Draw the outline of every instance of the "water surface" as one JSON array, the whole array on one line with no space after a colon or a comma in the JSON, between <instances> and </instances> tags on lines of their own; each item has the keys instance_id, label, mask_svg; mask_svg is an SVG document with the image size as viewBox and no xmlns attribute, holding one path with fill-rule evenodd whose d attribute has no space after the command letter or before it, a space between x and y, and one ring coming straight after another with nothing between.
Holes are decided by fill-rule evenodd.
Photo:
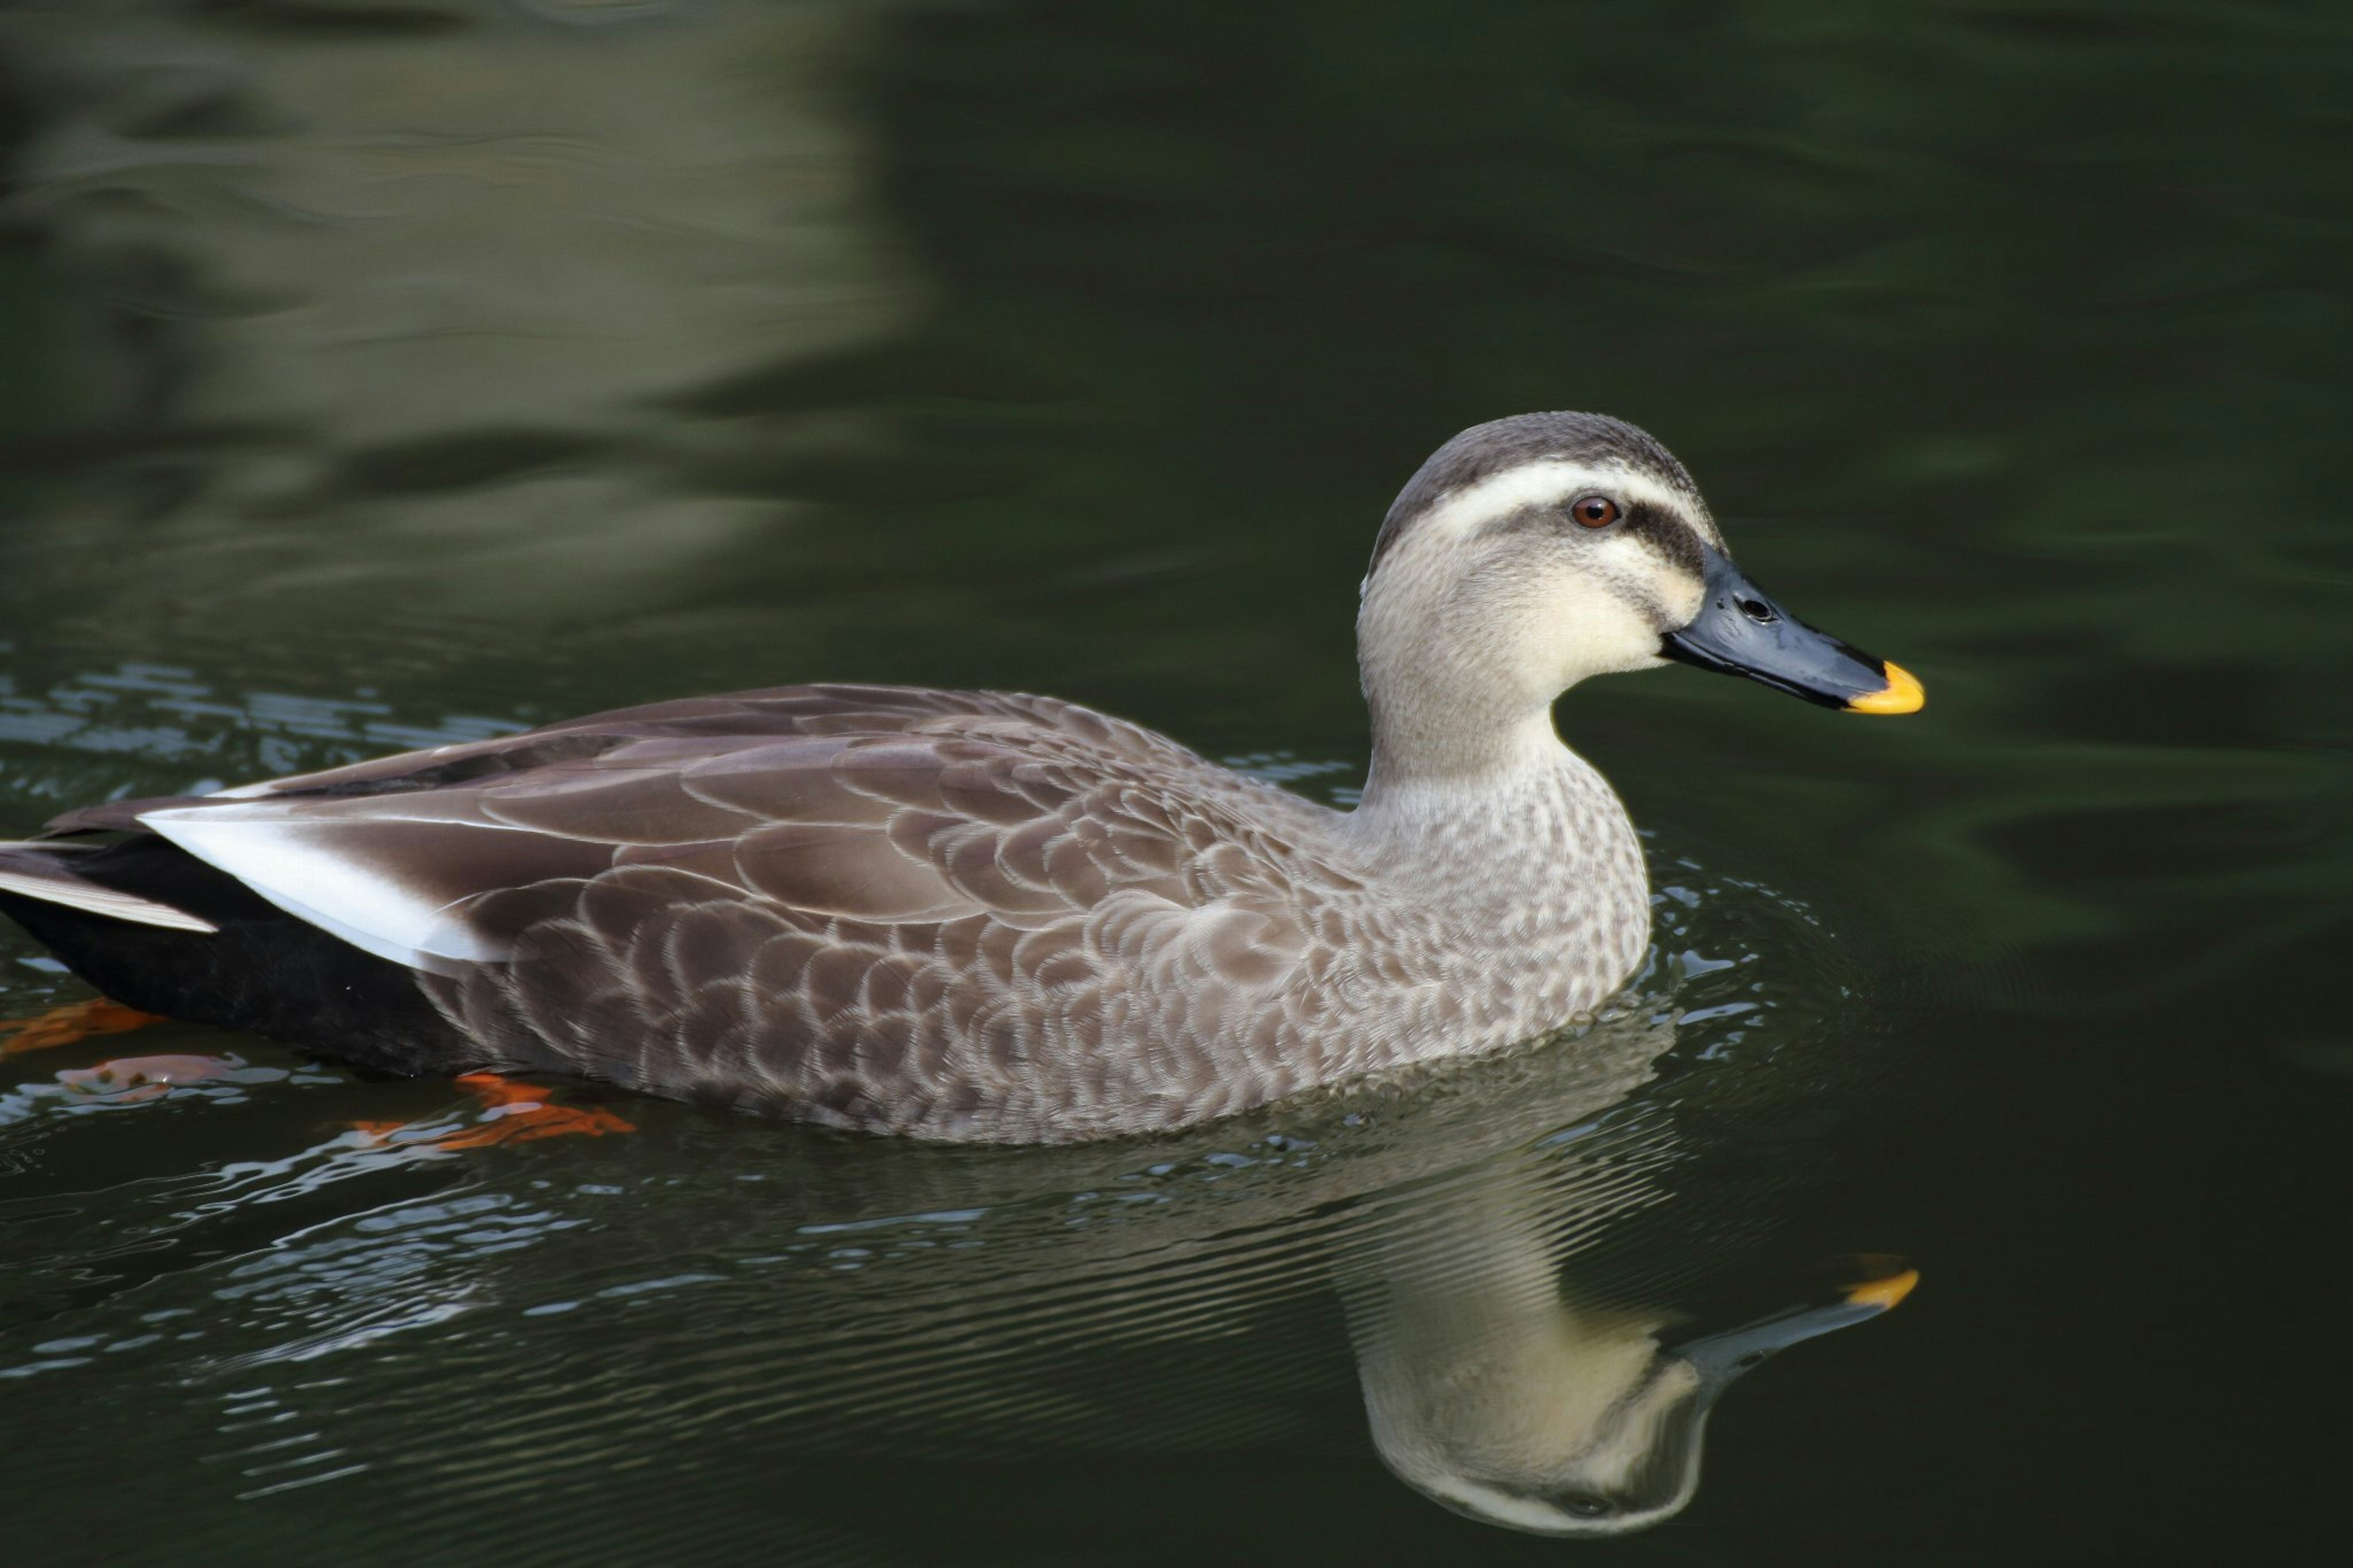
<instances>
[{"instance_id":1,"label":"water surface","mask_svg":"<svg viewBox=\"0 0 2353 1568\"><path fill-rule=\"evenodd\" d=\"M2344 1458L2341 1222L2353 1039L2334 980L2348 933L2348 26L2322 7L2022 5L946 7L567 0L142 4L0 14L11 174L0 254L0 801L15 831L74 801L233 781L691 691L843 678L1054 690L1344 803L1366 754L1348 633L1365 552L1396 486L1455 428L1526 407L1601 407L1653 428L1698 475L1746 565L1799 613L1919 672L1931 706L1905 723L1848 721L1688 669L1594 683L1558 714L1647 828L1661 919L1651 968L1595 1031L1441 1079L1288 1107L1163 1142L1037 1153L917 1149L567 1089L633 1131L438 1151L428 1136L488 1124L462 1088L366 1079L269 1043L172 1026L0 1058L0 1535L44 1561L423 1560L1181 1563L1240 1553L1393 1562L1618 1557L1666 1563L2329 1560L2328 1481ZM1923 1277L1899 1310L1777 1355L1722 1394L1694 1499L1672 1522L1610 1544L1525 1538L1434 1506L1400 1454L1563 1433L1624 1359L1773 1318L1901 1258ZM17 935L0 936L0 1014L26 1018L88 994ZM234 1056L230 1074L158 1094L90 1076L125 1055Z\"/></svg>"}]
</instances>

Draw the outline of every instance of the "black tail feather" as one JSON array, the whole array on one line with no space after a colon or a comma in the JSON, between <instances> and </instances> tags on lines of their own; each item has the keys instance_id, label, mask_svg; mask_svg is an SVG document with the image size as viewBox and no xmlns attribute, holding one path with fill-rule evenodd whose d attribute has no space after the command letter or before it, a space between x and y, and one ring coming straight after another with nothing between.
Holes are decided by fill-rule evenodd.
<instances>
[{"instance_id":1,"label":"black tail feather","mask_svg":"<svg viewBox=\"0 0 2353 1568\"><path fill-rule=\"evenodd\" d=\"M358 949L278 909L230 877L153 835L138 835L96 850L58 849L74 877L196 915L218 928L213 934L141 924L0 889L0 909L79 975L115 1000L143 1011L260 1035L384 1070L411 1075L460 1071L484 1064L483 1055L443 1018L406 968ZM29 846L11 854L40 854Z\"/></svg>"}]
</instances>

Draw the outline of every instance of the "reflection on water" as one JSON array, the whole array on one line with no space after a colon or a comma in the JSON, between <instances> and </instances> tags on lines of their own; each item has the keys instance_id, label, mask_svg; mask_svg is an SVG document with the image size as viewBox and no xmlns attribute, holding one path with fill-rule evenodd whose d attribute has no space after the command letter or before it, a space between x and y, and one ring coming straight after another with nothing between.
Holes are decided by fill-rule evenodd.
<instances>
[{"instance_id":1,"label":"reflection on water","mask_svg":"<svg viewBox=\"0 0 2353 1568\"><path fill-rule=\"evenodd\" d=\"M1859 1259L1817 1290L1795 1280L1754 1321L1701 1325L1692 1300L1618 1300L1580 1289L1575 1253L1607 1239L1609 1220L1627 1209L1673 1201L1672 1188L1649 1179L1651 1167L1674 1152L1665 1122L1633 1123L1623 1136L1494 1163L1455 1190L1386 1200L1366 1243L1373 1258L1354 1281L1361 1374L1373 1441L1384 1462L1405 1481L1454 1510L1483 1521L1546 1535L1614 1535L1653 1527L1683 1510L1699 1486L1702 1432L1712 1405L1735 1379L1789 1345L1864 1321L1901 1300L1916 1276L1889 1259Z\"/></svg>"},{"instance_id":2,"label":"reflection on water","mask_svg":"<svg viewBox=\"0 0 2353 1568\"><path fill-rule=\"evenodd\" d=\"M851 67L872 40L874 11L852 1L444 1L414 6L147 4L13 13L5 31L38 126L19 153L15 225L37 232L84 303L64 379L81 392L99 442L134 443L139 460L43 520L49 552L140 552L148 570L113 584L112 615L252 615L320 629L356 611L535 619L659 603L757 534L796 527L795 471L840 466L879 439L872 423L823 405L696 411L696 400L862 348L911 319L923 293L873 200L873 147L844 100Z\"/></svg>"},{"instance_id":3,"label":"reflection on water","mask_svg":"<svg viewBox=\"0 0 2353 1568\"><path fill-rule=\"evenodd\" d=\"M249 1504L364 1487L364 1496L489 1507L559 1495L587 1519L617 1465L671 1476L647 1518L708 1510L766 1468L1033 1463L1051 1473L1110 1456L1372 1450L1406 1483L1475 1519L1544 1533L1618 1533L1672 1517L1698 1484L1701 1424L1733 1377L1780 1347L1873 1314L1767 1245L1798 1166L1703 1131L1710 1114L1752 1115L1817 1051L1843 974L1763 970L1741 947L1805 911L1679 879L1661 898L1662 952L1644 988L1586 1036L1410 1082L1367 1086L1164 1141L1027 1152L912 1146L629 1100L630 1134L445 1152L429 1138L470 1125L448 1085L364 1083L256 1044L216 1076L170 1089L98 1074L96 1059L200 1048L222 1037L171 1028L7 1058L19 1086L0 1101L0 1156L30 1177L0 1204L0 1375L65 1399L123 1375L169 1394L117 1419L159 1420ZM105 1416L37 1462L64 1473L87 1445L132 1440ZM392 1140L353 1123L405 1110L416 1125ZM1831 1283L1852 1286L1894 1266L1854 1264ZM760 1529L798 1529L807 1511L786 1507ZM895 1531L868 1522L866 1546L891 1546Z\"/></svg>"}]
</instances>

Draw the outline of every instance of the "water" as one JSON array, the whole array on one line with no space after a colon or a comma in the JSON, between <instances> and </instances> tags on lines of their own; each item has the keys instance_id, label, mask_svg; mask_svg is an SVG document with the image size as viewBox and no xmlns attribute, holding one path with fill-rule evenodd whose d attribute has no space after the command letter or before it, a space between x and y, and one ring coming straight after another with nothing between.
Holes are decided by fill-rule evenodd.
<instances>
[{"instance_id":1,"label":"water","mask_svg":"<svg viewBox=\"0 0 2353 1568\"><path fill-rule=\"evenodd\" d=\"M535 0L11 7L0 416L0 803L13 829L79 800L231 781L670 695L826 677L1052 689L1341 800L1366 755L1348 636L1356 578L1388 495L1446 434L1525 407L1599 406L1652 427L1698 474L1746 566L1799 613L1920 673L1931 703L1916 721L1848 721L1686 669L1594 683L1559 714L1645 825L1661 900L1654 961L1614 1021L1472 1071L1268 1112L1168 1141L1029 1153L896 1146L573 1089L560 1101L634 1130L438 1152L425 1134L491 1125L459 1086L369 1080L264 1042L172 1026L0 1058L0 1540L23 1560L1188 1562L1244 1552L1307 1561L2333 1562L2344 1432L2345 1134L2353 1043L2335 978L2348 931L2348 23L2294 6L959 6ZM1591 1390L1678 1375L1668 1349L1798 1310L1903 1259L1922 1281L1896 1310L1790 1348L1723 1392L1688 1508L1612 1544L1535 1539L1445 1511L1414 1488L1414 1451L1561 1459ZM0 1015L27 1018L87 994L13 933L0 939ZM126 1055L235 1057L226 1078L124 1089L91 1070Z\"/></svg>"}]
</instances>

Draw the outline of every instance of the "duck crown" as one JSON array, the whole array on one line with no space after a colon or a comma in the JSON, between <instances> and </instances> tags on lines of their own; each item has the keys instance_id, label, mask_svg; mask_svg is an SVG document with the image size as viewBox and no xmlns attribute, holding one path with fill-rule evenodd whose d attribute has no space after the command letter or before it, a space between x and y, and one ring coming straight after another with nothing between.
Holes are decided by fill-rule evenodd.
<instances>
[{"instance_id":1,"label":"duck crown","mask_svg":"<svg viewBox=\"0 0 2353 1568\"><path fill-rule=\"evenodd\" d=\"M1573 410L1515 415L1472 426L1449 440L1424 461L1391 503L1375 543L1367 577L1416 525L1448 501L1508 472L1541 464L1611 470L1668 492L1713 531L1704 500L1686 469L1662 444L1639 426L1608 416Z\"/></svg>"}]
</instances>

